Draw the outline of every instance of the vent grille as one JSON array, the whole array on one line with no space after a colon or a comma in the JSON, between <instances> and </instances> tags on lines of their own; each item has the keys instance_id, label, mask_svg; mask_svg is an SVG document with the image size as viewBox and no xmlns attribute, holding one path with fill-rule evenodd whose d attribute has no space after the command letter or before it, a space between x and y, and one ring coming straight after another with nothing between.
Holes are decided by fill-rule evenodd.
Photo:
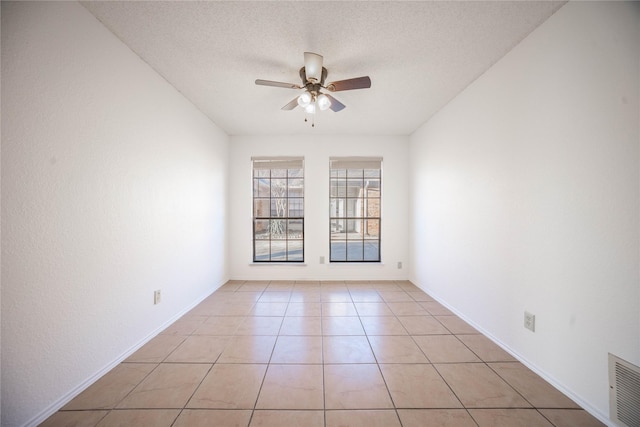
<instances>
[{"instance_id":1,"label":"vent grille","mask_svg":"<svg viewBox=\"0 0 640 427\"><path fill-rule=\"evenodd\" d=\"M640 427L640 368L609 353L610 406L610 417L620 425L628 427Z\"/></svg>"}]
</instances>

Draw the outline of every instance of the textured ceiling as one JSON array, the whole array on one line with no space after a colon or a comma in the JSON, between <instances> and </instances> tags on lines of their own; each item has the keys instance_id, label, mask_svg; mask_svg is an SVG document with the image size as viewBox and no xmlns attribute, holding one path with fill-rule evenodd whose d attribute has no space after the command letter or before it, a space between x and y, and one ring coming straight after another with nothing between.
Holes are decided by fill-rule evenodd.
<instances>
[{"instance_id":1,"label":"textured ceiling","mask_svg":"<svg viewBox=\"0 0 640 427\"><path fill-rule=\"evenodd\" d=\"M230 135L281 134L346 134L409 135L564 4L550 1L440 1L345 2L317 1L273 2L91 1L81 3L145 61ZM301 92L295 90L254 85L256 78L300 84L298 72L303 65L303 54L307 50L324 56L324 65L328 70L327 82L368 75L372 81L372 88L339 92L333 95L348 107L337 114L329 110L316 114L315 128L304 122L305 114L300 108L290 111L279 110Z\"/></svg>"}]
</instances>

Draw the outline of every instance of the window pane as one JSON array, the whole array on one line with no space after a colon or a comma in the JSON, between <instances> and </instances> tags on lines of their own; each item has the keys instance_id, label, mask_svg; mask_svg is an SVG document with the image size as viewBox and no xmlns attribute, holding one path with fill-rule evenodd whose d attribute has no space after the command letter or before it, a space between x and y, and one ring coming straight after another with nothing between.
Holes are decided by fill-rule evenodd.
<instances>
[{"instance_id":1,"label":"window pane","mask_svg":"<svg viewBox=\"0 0 640 427\"><path fill-rule=\"evenodd\" d=\"M345 212L346 200L344 199L330 199L330 217L334 218L335 217L343 217L345 216Z\"/></svg>"},{"instance_id":2,"label":"window pane","mask_svg":"<svg viewBox=\"0 0 640 427\"><path fill-rule=\"evenodd\" d=\"M357 177L362 178L363 176L363 170L361 169L348 169L347 172L347 177L353 178L351 177Z\"/></svg>"},{"instance_id":3,"label":"window pane","mask_svg":"<svg viewBox=\"0 0 640 427\"><path fill-rule=\"evenodd\" d=\"M303 225L302 220L289 220L287 229L288 233L288 239L302 239L303 237Z\"/></svg>"},{"instance_id":4,"label":"window pane","mask_svg":"<svg viewBox=\"0 0 640 427\"><path fill-rule=\"evenodd\" d=\"M377 240L373 241L365 240L364 245L364 261L379 261L379 243Z\"/></svg>"},{"instance_id":5,"label":"window pane","mask_svg":"<svg viewBox=\"0 0 640 427\"><path fill-rule=\"evenodd\" d=\"M279 177L286 178L287 176L287 169L271 169L271 177L274 178L281 178Z\"/></svg>"},{"instance_id":6,"label":"window pane","mask_svg":"<svg viewBox=\"0 0 640 427\"><path fill-rule=\"evenodd\" d=\"M270 199L254 199L254 218L268 218L270 215Z\"/></svg>"},{"instance_id":7,"label":"window pane","mask_svg":"<svg viewBox=\"0 0 640 427\"><path fill-rule=\"evenodd\" d=\"M367 178L379 178L380 176L380 170L378 169L365 169L364 172L364 177Z\"/></svg>"},{"instance_id":8,"label":"window pane","mask_svg":"<svg viewBox=\"0 0 640 427\"><path fill-rule=\"evenodd\" d=\"M331 242L330 252L331 256L330 257L330 261L346 261L346 242L342 241L338 241L336 242Z\"/></svg>"},{"instance_id":9,"label":"window pane","mask_svg":"<svg viewBox=\"0 0 640 427\"><path fill-rule=\"evenodd\" d=\"M269 227L269 220L255 220L254 225L255 223L254 227L255 239L258 240L264 239L268 239L270 238Z\"/></svg>"},{"instance_id":10,"label":"window pane","mask_svg":"<svg viewBox=\"0 0 640 427\"><path fill-rule=\"evenodd\" d=\"M378 198L370 198L366 200L366 216L368 217L379 218L380 216L380 199Z\"/></svg>"},{"instance_id":11,"label":"window pane","mask_svg":"<svg viewBox=\"0 0 640 427\"><path fill-rule=\"evenodd\" d=\"M288 177L291 178L300 178L304 176L303 173L303 169L288 169Z\"/></svg>"},{"instance_id":12,"label":"window pane","mask_svg":"<svg viewBox=\"0 0 640 427\"><path fill-rule=\"evenodd\" d=\"M363 241L356 241L354 242L347 242L347 261L364 261L363 248Z\"/></svg>"},{"instance_id":13,"label":"window pane","mask_svg":"<svg viewBox=\"0 0 640 427\"><path fill-rule=\"evenodd\" d=\"M337 220L333 219L335 220L331 220L331 239L345 239L345 220Z\"/></svg>"},{"instance_id":14,"label":"window pane","mask_svg":"<svg viewBox=\"0 0 640 427\"><path fill-rule=\"evenodd\" d=\"M302 217L304 213L304 202L302 198L291 198L293 199L289 199L289 211L288 216L291 217Z\"/></svg>"},{"instance_id":15,"label":"window pane","mask_svg":"<svg viewBox=\"0 0 640 427\"><path fill-rule=\"evenodd\" d=\"M269 197L270 195L270 180L268 179L255 179L254 182L254 197Z\"/></svg>"},{"instance_id":16,"label":"window pane","mask_svg":"<svg viewBox=\"0 0 640 427\"><path fill-rule=\"evenodd\" d=\"M288 253L287 253L289 261L303 261L303 242L300 240L289 240L288 245Z\"/></svg>"},{"instance_id":17,"label":"window pane","mask_svg":"<svg viewBox=\"0 0 640 427\"><path fill-rule=\"evenodd\" d=\"M271 261L286 261L286 250L287 242L284 240L271 240Z\"/></svg>"},{"instance_id":18,"label":"window pane","mask_svg":"<svg viewBox=\"0 0 640 427\"><path fill-rule=\"evenodd\" d=\"M303 195L303 180L301 179L290 179L288 185L288 197L302 197Z\"/></svg>"},{"instance_id":19,"label":"window pane","mask_svg":"<svg viewBox=\"0 0 640 427\"><path fill-rule=\"evenodd\" d=\"M271 219L269 223L271 239L274 240L286 239L286 220Z\"/></svg>"},{"instance_id":20,"label":"window pane","mask_svg":"<svg viewBox=\"0 0 640 427\"><path fill-rule=\"evenodd\" d=\"M347 209L346 216L350 218L359 217L363 216L362 206L363 208L363 199L347 199Z\"/></svg>"},{"instance_id":21,"label":"window pane","mask_svg":"<svg viewBox=\"0 0 640 427\"><path fill-rule=\"evenodd\" d=\"M379 230L380 230L380 220L370 220L364 220L364 228L365 234L364 238L367 239L375 239L375 240L379 239L380 234Z\"/></svg>"},{"instance_id":22,"label":"window pane","mask_svg":"<svg viewBox=\"0 0 640 427\"><path fill-rule=\"evenodd\" d=\"M350 179L348 180L347 181L347 197L361 197L362 195L361 191L363 186L363 181L360 179Z\"/></svg>"},{"instance_id":23,"label":"window pane","mask_svg":"<svg viewBox=\"0 0 640 427\"><path fill-rule=\"evenodd\" d=\"M254 259L257 261L269 261L270 243L267 239L263 241L254 241L255 252Z\"/></svg>"},{"instance_id":24,"label":"window pane","mask_svg":"<svg viewBox=\"0 0 640 427\"><path fill-rule=\"evenodd\" d=\"M286 195L286 186L287 180L285 179L272 179L271 182L271 197L285 197Z\"/></svg>"},{"instance_id":25,"label":"window pane","mask_svg":"<svg viewBox=\"0 0 640 427\"><path fill-rule=\"evenodd\" d=\"M287 198L271 198L271 209L270 216L275 217L285 217L287 210Z\"/></svg>"},{"instance_id":26,"label":"window pane","mask_svg":"<svg viewBox=\"0 0 640 427\"><path fill-rule=\"evenodd\" d=\"M254 177L257 177L266 178L270 177L270 170L268 169L255 169L254 172Z\"/></svg>"}]
</instances>

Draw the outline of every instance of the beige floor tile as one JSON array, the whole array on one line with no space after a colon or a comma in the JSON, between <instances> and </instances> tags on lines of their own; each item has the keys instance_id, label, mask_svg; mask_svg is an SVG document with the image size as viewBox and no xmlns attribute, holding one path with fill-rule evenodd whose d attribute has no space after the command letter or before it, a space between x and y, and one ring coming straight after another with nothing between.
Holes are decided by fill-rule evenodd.
<instances>
[{"instance_id":1,"label":"beige floor tile","mask_svg":"<svg viewBox=\"0 0 640 427\"><path fill-rule=\"evenodd\" d=\"M288 306L285 316L302 316L306 317L315 316L321 316L321 303L313 302L291 302Z\"/></svg>"},{"instance_id":2,"label":"beige floor tile","mask_svg":"<svg viewBox=\"0 0 640 427\"><path fill-rule=\"evenodd\" d=\"M398 319L410 335L434 335L451 334L441 323L431 316L427 315L423 315L419 316L399 316Z\"/></svg>"},{"instance_id":3,"label":"beige floor tile","mask_svg":"<svg viewBox=\"0 0 640 427\"><path fill-rule=\"evenodd\" d=\"M79 411L58 411L38 426L41 427L94 427L107 415L109 411L103 410L90 411L84 410Z\"/></svg>"},{"instance_id":4,"label":"beige floor tile","mask_svg":"<svg viewBox=\"0 0 640 427\"><path fill-rule=\"evenodd\" d=\"M576 409L580 408L577 404L522 364L518 362L505 362L503 363L490 363L489 365L495 372L529 401L534 407L545 408L555 408Z\"/></svg>"},{"instance_id":5,"label":"beige floor tile","mask_svg":"<svg viewBox=\"0 0 640 427\"><path fill-rule=\"evenodd\" d=\"M256 405L256 409L323 409L323 376L322 365L279 365L271 364L268 368Z\"/></svg>"},{"instance_id":6,"label":"beige floor tile","mask_svg":"<svg viewBox=\"0 0 640 427\"><path fill-rule=\"evenodd\" d=\"M282 364L322 364L322 337L318 336L279 336L276 343L271 359L271 363Z\"/></svg>"},{"instance_id":7,"label":"beige floor tile","mask_svg":"<svg viewBox=\"0 0 640 427\"><path fill-rule=\"evenodd\" d=\"M456 316L439 316L433 316L439 321L453 334L478 334L479 332L474 328L463 320Z\"/></svg>"},{"instance_id":8,"label":"beige floor tile","mask_svg":"<svg viewBox=\"0 0 640 427\"><path fill-rule=\"evenodd\" d=\"M350 289L351 298L353 302L362 303L380 303L384 302L384 301L378 292L374 290L366 289L361 289L355 288L357 289Z\"/></svg>"},{"instance_id":9,"label":"beige floor tile","mask_svg":"<svg viewBox=\"0 0 640 427\"><path fill-rule=\"evenodd\" d=\"M250 364L216 364L207 375L187 404L188 408L246 409L253 409L268 365Z\"/></svg>"},{"instance_id":10,"label":"beige floor tile","mask_svg":"<svg viewBox=\"0 0 640 427\"><path fill-rule=\"evenodd\" d=\"M472 335L458 335L458 338L482 360L486 362L509 362L516 361L516 359L485 336L480 334L476 334Z\"/></svg>"},{"instance_id":11,"label":"beige floor tile","mask_svg":"<svg viewBox=\"0 0 640 427\"><path fill-rule=\"evenodd\" d=\"M191 363L214 363L218 358L231 338L225 337L198 335L194 335L189 337L173 352L166 358L166 362Z\"/></svg>"},{"instance_id":12,"label":"beige floor tile","mask_svg":"<svg viewBox=\"0 0 640 427\"><path fill-rule=\"evenodd\" d=\"M361 324L359 317L330 317L332 316L323 318L322 323L323 335L365 335L364 330Z\"/></svg>"},{"instance_id":13,"label":"beige floor tile","mask_svg":"<svg viewBox=\"0 0 640 427\"><path fill-rule=\"evenodd\" d=\"M251 311L251 316L284 316L287 308L288 302L257 302Z\"/></svg>"},{"instance_id":14,"label":"beige floor tile","mask_svg":"<svg viewBox=\"0 0 640 427\"><path fill-rule=\"evenodd\" d=\"M259 291L261 292L265 290L268 286L269 285L269 281L248 281L243 284L243 285L239 287L237 291L240 292L255 292Z\"/></svg>"},{"instance_id":15,"label":"beige floor tile","mask_svg":"<svg viewBox=\"0 0 640 427\"><path fill-rule=\"evenodd\" d=\"M432 315L453 315L455 314L441 304L435 301L424 301L419 304Z\"/></svg>"},{"instance_id":16,"label":"beige floor tile","mask_svg":"<svg viewBox=\"0 0 640 427\"><path fill-rule=\"evenodd\" d=\"M349 364L345 365L324 365L325 399L326 409L384 409L393 407L388 391L377 365L373 364Z\"/></svg>"},{"instance_id":17,"label":"beige floor tile","mask_svg":"<svg viewBox=\"0 0 640 427\"><path fill-rule=\"evenodd\" d=\"M290 299L291 295L291 291L265 291L258 300L258 302L283 302L288 303Z\"/></svg>"},{"instance_id":18,"label":"beige floor tile","mask_svg":"<svg viewBox=\"0 0 640 427\"><path fill-rule=\"evenodd\" d=\"M290 299L290 303L298 302L317 303L321 303L321 294L318 288L314 288L307 290L295 287Z\"/></svg>"},{"instance_id":19,"label":"beige floor tile","mask_svg":"<svg viewBox=\"0 0 640 427\"><path fill-rule=\"evenodd\" d=\"M413 301L408 301L404 302L388 302L387 304L392 312L397 316L405 316L424 315L428 315L427 311L422 308L417 302Z\"/></svg>"},{"instance_id":20,"label":"beige floor tile","mask_svg":"<svg viewBox=\"0 0 640 427\"><path fill-rule=\"evenodd\" d=\"M604 427L605 425L586 411L581 409L576 410L572 409L539 409L540 412L557 427Z\"/></svg>"},{"instance_id":21,"label":"beige floor tile","mask_svg":"<svg viewBox=\"0 0 640 427\"><path fill-rule=\"evenodd\" d=\"M404 427L477 427L477 425L465 409L399 409L398 413Z\"/></svg>"},{"instance_id":22,"label":"beige floor tile","mask_svg":"<svg viewBox=\"0 0 640 427\"><path fill-rule=\"evenodd\" d=\"M322 316L357 316L354 304L350 302L322 302Z\"/></svg>"},{"instance_id":23,"label":"beige floor tile","mask_svg":"<svg viewBox=\"0 0 640 427\"><path fill-rule=\"evenodd\" d=\"M326 427L402 427L395 410L333 410L326 412Z\"/></svg>"},{"instance_id":24,"label":"beige floor tile","mask_svg":"<svg viewBox=\"0 0 640 427\"><path fill-rule=\"evenodd\" d=\"M160 333L163 335L190 335L207 320L207 316L185 316L179 319Z\"/></svg>"},{"instance_id":25,"label":"beige floor tile","mask_svg":"<svg viewBox=\"0 0 640 427\"><path fill-rule=\"evenodd\" d=\"M113 410L96 426L101 427L124 427L151 426L158 427L171 426L180 412L179 410L165 409L133 409L131 410Z\"/></svg>"},{"instance_id":26,"label":"beige floor tile","mask_svg":"<svg viewBox=\"0 0 640 427\"><path fill-rule=\"evenodd\" d=\"M283 317L257 317L247 317L238 327L234 335L278 335L283 319Z\"/></svg>"},{"instance_id":27,"label":"beige floor tile","mask_svg":"<svg viewBox=\"0 0 640 427\"><path fill-rule=\"evenodd\" d=\"M479 427L553 427L553 425L534 409L469 409L470 414L478 424Z\"/></svg>"},{"instance_id":28,"label":"beige floor tile","mask_svg":"<svg viewBox=\"0 0 640 427\"><path fill-rule=\"evenodd\" d=\"M513 407L526 408L530 406L518 393L488 367L482 363L461 363L459 364L440 364L434 365L466 408L502 408Z\"/></svg>"},{"instance_id":29,"label":"beige floor tile","mask_svg":"<svg viewBox=\"0 0 640 427\"><path fill-rule=\"evenodd\" d=\"M280 331L280 335L304 335L308 336L315 335L322 336L322 324L321 317L285 317Z\"/></svg>"},{"instance_id":30,"label":"beige floor tile","mask_svg":"<svg viewBox=\"0 0 640 427\"><path fill-rule=\"evenodd\" d=\"M323 339L323 344L324 364L375 363L375 359L367 338L363 336L325 336Z\"/></svg>"},{"instance_id":31,"label":"beige floor tile","mask_svg":"<svg viewBox=\"0 0 640 427\"><path fill-rule=\"evenodd\" d=\"M109 409L113 408L135 388L157 365L155 364L121 363L77 396L62 408L65 410Z\"/></svg>"},{"instance_id":32,"label":"beige floor tile","mask_svg":"<svg viewBox=\"0 0 640 427\"><path fill-rule=\"evenodd\" d=\"M323 411L305 410L255 410L251 422L250 427L286 427L284 426L324 427L324 415Z\"/></svg>"},{"instance_id":33,"label":"beige floor tile","mask_svg":"<svg viewBox=\"0 0 640 427\"><path fill-rule=\"evenodd\" d=\"M478 362L481 360L453 335L427 335L423 336L413 336L416 343L432 363L450 363L473 362Z\"/></svg>"},{"instance_id":34,"label":"beige floor tile","mask_svg":"<svg viewBox=\"0 0 640 427\"><path fill-rule=\"evenodd\" d=\"M328 290L323 289L321 292L321 302L337 302L350 303L352 302L351 295L345 286L338 289L326 289Z\"/></svg>"},{"instance_id":35,"label":"beige floor tile","mask_svg":"<svg viewBox=\"0 0 640 427\"><path fill-rule=\"evenodd\" d=\"M429 302L434 301L432 297L422 291L413 291L405 290L413 299L414 300L418 302Z\"/></svg>"},{"instance_id":36,"label":"beige floor tile","mask_svg":"<svg viewBox=\"0 0 640 427\"><path fill-rule=\"evenodd\" d=\"M247 427L253 411L247 410L196 410L184 409L172 427Z\"/></svg>"},{"instance_id":37,"label":"beige floor tile","mask_svg":"<svg viewBox=\"0 0 640 427\"><path fill-rule=\"evenodd\" d=\"M225 292L233 292L239 289L241 285L245 282L241 281L230 281L220 287L217 291L218 293Z\"/></svg>"},{"instance_id":38,"label":"beige floor tile","mask_svg":"<svg viewBox=\"0 0 640 427\"><path fill-rule=\"evenodd\" d=\"M429 363L429 361L410 336L369 336L369 341L375 356L378 363Z\"/></svg>"},{"instance_id":39,"label":"beige floor tile","mask_svg":"<svg viewBox=\"0 0 640 427\"><path fill-rule=\"evenodd\" d=\"M359 316L393 316L394 314L386 303L382 302L356 302L355 306Z\"/></svg>"},{"instance_id":40,"label":"beige floor tile","mask_svg":"<svg viewBox=\"0 0 640 427\"><path fill-rule=\"evenodd\" d=\"M225 349L220 356L217 363L268 363L277 337L275 336L238 336L230 339Z\"/></svg>"},{"instance_id":41,"label":"beige floor tile","mask_svg":"<svg viewBox=\"0 0 640 427\"><path fill-rule=\"evenodd\" d=\"M407 331L395 316L377 316L375 317L361 317L361 322L367 335L408 335Z\"/></svg>"},{"instance_id":42,"label":"beige floor tile","mask_svg":"<svg viewBox=\"0 0 640 427\"><path fill-rule=\"evenodd\" d=\"M211 316L193 332L194 335L207 335L226 336L233 335L238 327L246 318L245 316Z\"/></svg>"},{"instance_id":43,"label":"beige floor tile","mask_svg":"<svg viewBox=\"0 0 640 427\"><path fill-rule=\"evenodd\" d=\"M379 291L394 292L398 292L402 291L402 288L396 284L390 281L385 280L382 280L378 281L370 281L370 285L376 290Z\"/></svg>"},{"instance_id":44,"label":"beige floor tile","mask_svg":"<svg viewBox=\"0 0 640 427\"><path fill-rule=\"evenodd\" d=\"M155 363L160 363L186 339L186 336L168 335L158 335L148 342L126 359L126 362Z\"/></svg>"},{"instance_id":45,"label":"beige floor tile","mask_svg":"<svg viewBox=\"0 0 640 427\"><path fill-rule=\"evenodd\" d=\"M253 301L239 302L230 302L225 301L218 303L209 310L207 314L211 316L245 316L249 315L252 311L255 303Z\"/></svg>"},{"instance_id":46,"label":"beige floor tile","mask_svg":"<svg viewBox=\"0 0 640 427\"><path fill-rule=\"evenodd\" d=\"M412 297L404 291L399 288L396 290L377 290L382 299L387 303L392 302L412 302L414 301Z\"/></svg>"},{"instance_id":47,"label":"beige floor tile","mask_svg":"<svg viewBox=\"0 0 640 427\"><path fill-rule=\"evenodd\" d=\"M183 408L211 367L209 364L161 364L152 372L122 401L116 406L119 408Z\"/></svg>"},{"instance_id":48,"label":"beige floor tile","mask_svg":"<svg viewBox=\"0 0 640 427\"><path fill-rule=\"evenodd\" d=\"M432 365L428 364L381 364L380 367L396 408L462 408L461 403Z\"/></svg>"}]
</instances>

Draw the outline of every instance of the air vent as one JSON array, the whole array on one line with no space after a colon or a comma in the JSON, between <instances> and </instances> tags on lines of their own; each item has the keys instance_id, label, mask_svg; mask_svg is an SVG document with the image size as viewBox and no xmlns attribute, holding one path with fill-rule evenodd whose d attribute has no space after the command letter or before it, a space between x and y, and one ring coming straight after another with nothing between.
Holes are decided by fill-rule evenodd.
<instances>
[{"instance_id":1,"label":"air vent","mask_svg":"<svg viewBox=\"0 0 640 427\"><path fill-rule=\"evenodd\" d=\"M620 426L631 427L640 427L640 368L609 353L609 371L610 393L610 418Z\"/></svg>"}]
</instances>

